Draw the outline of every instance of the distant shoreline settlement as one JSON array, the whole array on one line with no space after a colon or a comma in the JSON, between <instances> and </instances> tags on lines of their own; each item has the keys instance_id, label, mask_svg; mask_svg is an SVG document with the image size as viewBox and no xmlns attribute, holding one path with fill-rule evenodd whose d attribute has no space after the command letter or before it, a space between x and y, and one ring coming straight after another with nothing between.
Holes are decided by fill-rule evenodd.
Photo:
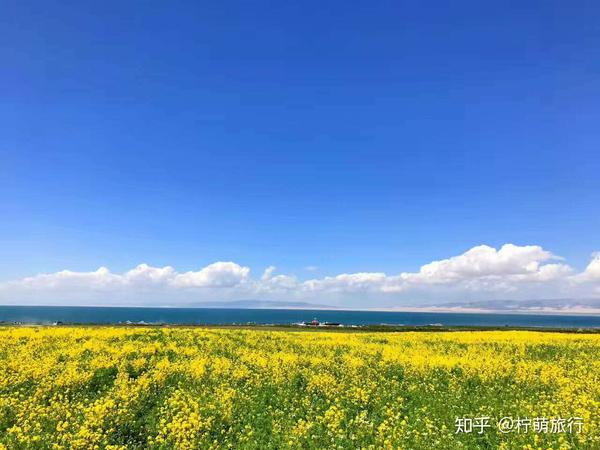
<instances>
[{"instance_id":1,"label":"distant shoreline settlement","mask_svg":"<svg viewBox=\"0 0 600 450\"><path fill-rule=\"evenodd\" d=\"M295 325L301 326L318 327L344 327L344 325L340 323L336 322L320 322L317 318L313 318L313 320L311 321L307 321L296 323Z\"/></svg>"}]
</instances>

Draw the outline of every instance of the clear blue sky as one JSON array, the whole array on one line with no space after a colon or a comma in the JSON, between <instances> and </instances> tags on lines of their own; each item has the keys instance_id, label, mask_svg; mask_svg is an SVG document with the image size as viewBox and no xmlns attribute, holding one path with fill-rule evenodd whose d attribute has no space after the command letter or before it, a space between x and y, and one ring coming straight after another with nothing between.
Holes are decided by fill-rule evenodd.
<instances>
[{"instance_id":1,"label":"clear blue sky","mask_svg":"<svg viewBox=\"0 0 600 450\"><path fill-rule=\"evenodd\" d=\"M189 270L216 261L233 261L259 270L273 263L282 271L301 275L304 266L318 266L321 275L343 272L413 270L430 261L462 253L473 245L536 244L564 257L575 267L584 267L592 251L600 249L600 4L594 1L470 2L191 2L111 1L45 2L11 1L3 3L0 25L0 280L63 269L92 270L103 264L118 272L144 262Z\"/></svg>"}]
</instances>

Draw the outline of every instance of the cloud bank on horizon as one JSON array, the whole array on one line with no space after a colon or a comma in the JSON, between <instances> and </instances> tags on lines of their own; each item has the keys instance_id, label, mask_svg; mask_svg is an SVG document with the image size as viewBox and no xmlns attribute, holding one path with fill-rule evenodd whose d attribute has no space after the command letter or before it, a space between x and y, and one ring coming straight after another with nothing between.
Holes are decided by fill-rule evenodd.
<instances>
[{"instance_id":1,"label":"cloud bank on horizon","mask_svg":"<svg viewBox=\"0 0 600 450\"><path fill-rule=\"evenodd\" d=\"M277 274L274 266L267 267L260 276L252 276L250 268L233 262L215 262L196 271L179 272L171 266L154 267L144 263L124 273L113 273L106 266L90 272L63 271L36 275L17 280L0 283L0 304L37 304L131 306L186 306L208 302L254 298L264 300L296 300L347 307L424 308L434 309L446 306L453 308L502 309L502 303L497 299L511 299L512 309L600 311L600 253L594 253L586 269L578 273L561 258L537 245L522 246L507 243L498 249L485 245L475 246L462 254L423 265L418 272L403 272L391 275L381 272L358 272L301 280L295 275Z\"/></svg>"}]
</instances>

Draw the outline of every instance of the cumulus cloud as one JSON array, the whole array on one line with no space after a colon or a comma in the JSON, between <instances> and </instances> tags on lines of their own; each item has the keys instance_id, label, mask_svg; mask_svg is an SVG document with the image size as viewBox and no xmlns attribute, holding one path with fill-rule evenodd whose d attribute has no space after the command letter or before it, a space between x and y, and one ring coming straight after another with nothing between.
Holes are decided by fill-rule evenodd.
<instances>
[{"instance_id":1,"label":"cumulus cloud","mask_svg":"<svg viewBox=\"0 0 600 450\"><path fill-rule=\"evenodd\" d=\"M326 277L322 279L316 279L308 280L302 284L304 289L310 291L319 291L326 290L339 292L352 291L359 291L380 290L385 283L387 278L385 273L376 273L360 272L362 273L342 274L332 277Z\"/></svg>"},{"instance_id":2,"label":"cumulus cloud","mask_svg":"<svg viewBox=\"0 0 600 450\"><path fill-rule=\"evenodd\" d=\"M362 273L344 274L305 282L305 288L309 290L358 291L378 291L386 293L400 292L415 287L421 287L429 285L459 285L470 290L511 290L516 285L523 283L548 282L562 278L571 273L572 269L568 265L560 263L544 263L548 261L562 259L538 246L519 246L507 244L498 249L485 245L476 246L460 255L423 265L418 272L403 272L398 275L389 276L384 273Z\"/></svg>"},{"instance_id":3,"label":"cumulus cloud","mask_svg":"<svg viewBox=\"0 0 600 450\"><path fill-rule=\"evenodd\" d=\"M270 266L265 269L261 278L262 281L266 282L270 280L273 276L274 271L275 273L276 267L274 266Z\"/></svg>"},{"instance_id":4,"label":"cumulus cloud","mask_svg":"<svg viewBox=\"0 0 600 450\"><path fill-rule=\"evenodd\" d=\"M0 284L0 302L17 302L32 303L46 299L52 300L70 298L85 305L85 299L95 293L97 298L137 304L165 304L164 299L169 299L170 304L188 304L192 301L209 301L246 298L321 301L336 301L342 306L350 298L370 306L383 302L390 304L401 304L408 299L418 303L420 299L440 297L458 299L470 295L474 298L495 298L504 293L513 297L538 298L554 294L593 295L600 286L600 254L594 254L592 260L584 271L578 274L559 257L537 245L520 246L506 243L498 249L485 245L476 246L459 255L423 264L418 271L389 274L382 272L366 272L346 273L304 280L290 274L277 274L275 266L268 266L259 278L252 278L250 268L231 262L215 262L195 271L179 272L172 266L155 267L143 263L124 273L113 273L106 266L90 272L77 272L69 270L33 276Z\"/></svg>"},{"instance_id":5,"label":"cumulus cloud","mask_svg":"<svg viewBox=\"0 0 600 450\"><path fill-rule=\"evenodd\" d=\"M100 267L96 271L86 272L78 272L67 270L54 273L42 274L6 283L4 287L18 287L45 290L59 290L69 288L75 288L110 289L129 286L155 286L160 285L181 288L189 287L202 288L233 287L243 283L249 279L250 269L231 262L216 262L196 271L191 271L178 274L172 266L154 267L144 263L122 274L112 273L107 267Z\"/></svg>"},{"instance_id":6,"label":"cumulus cloud","mask_svg":"<svg viewBox=\"0 0 600 450\"><path fill-rule=\"evenodd\" d=\"M276 268L275 266L269 266L264 271L260 281L255 286L258 293L286 293L292 291L297 290L299 286L299 280L294 276L286 275L282 274L274 275Z\"/></svg>"},{"instance_id":7,"label":"cumulus cloud","mask_svg":"<svg viewBox=\"0 0 600 450\"><path fill-rule=\"evenodd\" d=\"M176 275L173 281L174 286L181 287L193 287L197 288L210 287L234 287L248 281L250 272L250 268L241 266L233 262L216 262L196 272L192 271Z\"/></svg>"},{"instance_id":8,"label":"cumulus cloud","mask_svg":"<svg viewBox=\"0 0 600 450\"><path fill-rule=\"evenodd\" d=\"M600 252L596 252L592 254L592 259L591 261L583 272L572 277L572 281L576 283L596 283L600 284Z\"/></svg>"},{"instance_id":9,"label":"cumulus cloud","mask_svg":"<svg viewBox=\"0 0 600 450\"><path fill-rule=\"evenodd\" d=\"M125 273L122 281L126 283L144 283L157 284L169 282L175 279L176 275L175 269L171 266L167 266L160 268L152 267L144 263Z\"/></svg>"},{"instance_id":10,"label":"cumulus cloud","mask_svg":"<svg viewBox=\"0 0 600 450\"><path fill-rule=\"evenodd\" d=\"M96 271L88 272L78 272L66 270L48 274L42 274L7 283L10 286L36 289L49 290L65 288L89 288L93 289L98 288L105 288L117 285L122 283L122 276L111 273L107 267L99 267Z\"/></svg>"},{"instance_id":11,"label":"cumulus cloud","mask_svg":"<svg viewBox=\"0 0 600 450\"><path fill-rule=\"evenodd\" d=\"M438 261L432 262L421 267L419 273L401 273L401 279L411 283L444 284L467 280L492 278L509 279L524 281L534 281L560 275L562 271L569 271L568 266L562 264L540 265L546 261L559 258L539 246L518 246L511 244L505 244L498 250L492 247L485 245L476 246L461 255Z\"/></svg>"}]
</instances>

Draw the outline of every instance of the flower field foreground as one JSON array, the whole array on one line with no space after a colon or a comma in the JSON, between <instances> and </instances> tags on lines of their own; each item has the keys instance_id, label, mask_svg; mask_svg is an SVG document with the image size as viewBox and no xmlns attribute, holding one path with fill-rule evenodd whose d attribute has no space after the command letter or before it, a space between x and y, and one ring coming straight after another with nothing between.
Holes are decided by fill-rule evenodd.
<instances>
[{"instance_id":1,"label":"flower field foreground","mask_svg":"<svg viewBox=\"0 0 600 450\"><path fill-rule=\"evenodd\" d=\"M517 449L600 449L600 335L511 331L384 333L246 330L239 329L84 327L1 327L0 332L0 449L103 449L286 448ZM525 418L579 417L584 424L580 433L521 430L502 433L495 424L500 417ZM456 418L490 417L490 428L457 433Z\"/></svg>"}]
</instances>

